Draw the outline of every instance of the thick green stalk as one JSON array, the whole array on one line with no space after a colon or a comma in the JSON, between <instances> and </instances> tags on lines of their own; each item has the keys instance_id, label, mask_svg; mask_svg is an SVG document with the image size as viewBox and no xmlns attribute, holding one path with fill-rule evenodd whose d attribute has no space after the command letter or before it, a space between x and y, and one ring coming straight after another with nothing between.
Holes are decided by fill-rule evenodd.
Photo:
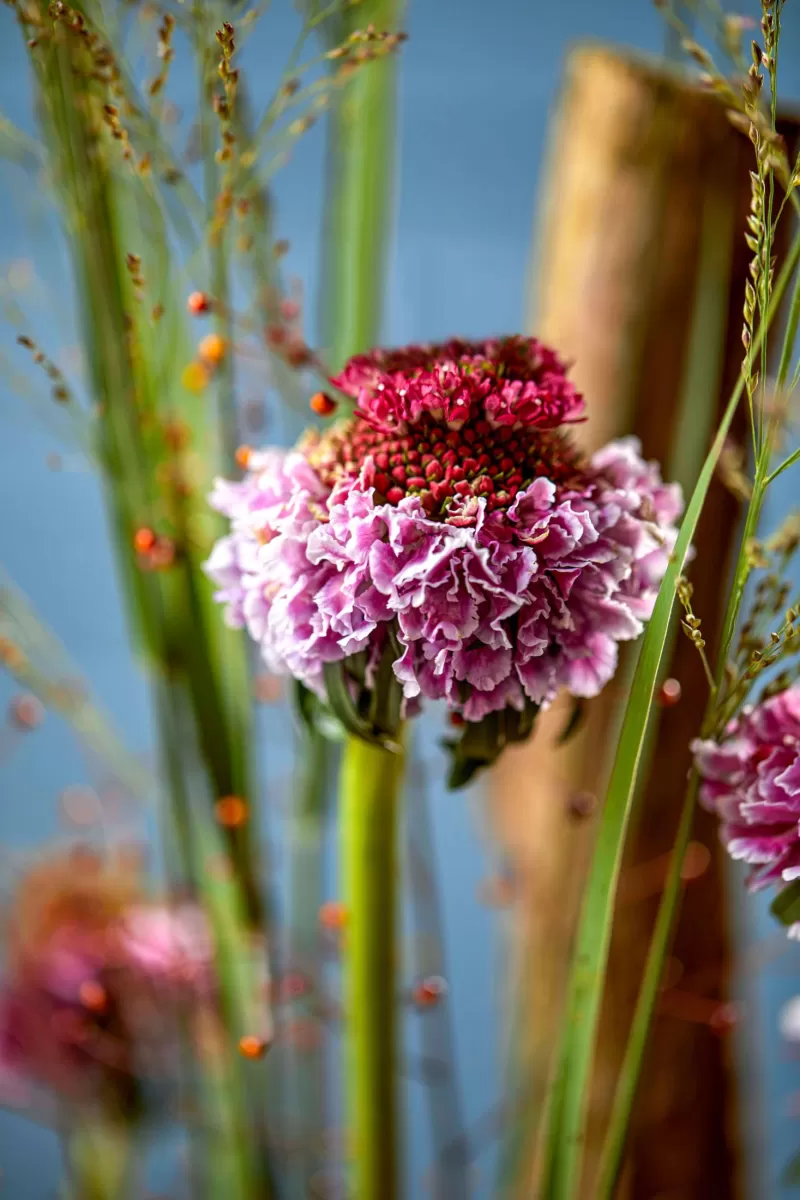
<instances>
[{"instance_id":1,"label":"thick green stalk","mask_svg":"<svg viewBox=\"0 0 800 1200\"><path fill-rule=\"evenodd\" d=\"M329 171L326 219L326 257L323 296L323 339L331 362L337 367L349 356L368 349L380 333L393 191L395 147L395 56L389 56L361 68L335 101L330 118ZM402 0L365 0L344 19L344 33L373 24L380 30L396 30L403 10Z\"/></svg>"},{"instance_id":2,"label":"thick green stalk","mask_svg":"<svg viewBox=\"0 0 800 1200\"><path fill-rule=\"evenodd\" d=\"M587 1100L610 943L611 929L625 836L635 793L650 712L674 606L676 581L683 569L713 474L743 389L741 376L728 404L693 493L644 638L625 713L583 905L570 982L556 1076L548 1107L542 1194L550 1200L569 1200L578 1195ZM763 323L752 347L756 353L800 259L800 241L797 237L776 283L767 321ZM727 620L722 649L728 642L730 624Z\"/></svg>"},{"instance_id":3,"label":"thick green stalk","mask_svg":"<svg viewBox=\"0 0 800 1200\"><path fill-rule=\"evenodd\" d=\"M352 1200L396 1200L401 1193L399 1182L396 1007L398 1002L396 977L398 841L403 756L350 736L344 748L340 780L340 849L341 893L348 915L343 972L345 1068L348 1096L348 1133L352 1165Z\"/></svg>"},{"instance_id":4,"label":"thick green stalk","mask_svg":"<svg viewBox=\"0 0 800 1200\"><path fill-rule=\"evenodd\" d=\"M395 983L394 960L397 793L402 776L403 758L350 738L341 766L339 823L343 898L351 913L343 961L346 1014L344 1036L347 1060L347 1118L355 1141L354 1200L393 1200L397 1192L397 1104L395 1094ZM391 56L363 67L335 100L330 116L321 316L322 337L331 367L338 370L351 355L368 348L379 338L387 268L394 158L395 66ZM380 29L395 29L402 9L401 0L365 0L355 10L341 13L321 26L332 47L355 29L373 23ZM318 729L311 736L320 792L332 755ZM319 19L325 7L318 0L310 0L311 14ZM313 851L318 858L321 830L317 821Z\"/></svg>"}]
</instances>

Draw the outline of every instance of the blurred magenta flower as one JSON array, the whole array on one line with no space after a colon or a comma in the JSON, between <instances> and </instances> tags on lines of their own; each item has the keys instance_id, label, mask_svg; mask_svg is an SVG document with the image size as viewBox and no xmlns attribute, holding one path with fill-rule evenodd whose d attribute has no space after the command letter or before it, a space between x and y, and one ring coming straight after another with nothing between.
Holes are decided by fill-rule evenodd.
<instances>
[{"instance_id":1,"label":"blurred magenta flower","mask_svg":"<svg viewBox=\"0 0 800 1200\"><path fill-rule=\"evenodd\" d=\"M142 1115L153 1096L173 1079L177 1064L178 1019L190 1014L199 999L212 993L212 946L202 912L189 905L174 909L147 901L134 864L122 855L105 860L86 850L50 858L31 869L20 883L9 914L9 952L0 997L0 1088L8 1103L35 1103L45 1098L101 1107L129 1119Z\"/></svg>"},{"instance_id":2,"label":"blurred magenta flower","mask_svg":"<svg viewBox=\"0 0 800 1200\"><path fill-rule=\"evenodd\" d=\"M635 439L614 442L587 460L570 440L567 425L583 418L584 405L556 354L533 338L513 338L376 352L351 359L333 384L356 400L355 414L321 433L309 433L288 453L271 449L249 453L242 482L217 481L211 503L231 520L231 534L218 542L207 565L230 625L247 627L272 671L288 672L324 698L326 665L361 656L363 685L373 687L388 645L407 715L424 698L441 699L466 722L547 705L561 687L581 698L595 695L615 672L618 641L637 637L649 615L674 541L681 500L677 485L663 485L657 466L643 462Z\"/></svg>"},{"instance_id":3,"label":"blurred magenta flower","mask_svg":"<svg viewBox=\"0 0 800 1200\"><path fill-rule=\"evenodd\" d=\"M700 797L705 806L718 814L722 821L722 838L731 856L754 866L748 885L754 890L773 884L784 885L800 878L800 686L795 686L746 709L728 725L721 740L696 740L692 745L696 765L702 779Z\"/></svg>"}]
</instances>

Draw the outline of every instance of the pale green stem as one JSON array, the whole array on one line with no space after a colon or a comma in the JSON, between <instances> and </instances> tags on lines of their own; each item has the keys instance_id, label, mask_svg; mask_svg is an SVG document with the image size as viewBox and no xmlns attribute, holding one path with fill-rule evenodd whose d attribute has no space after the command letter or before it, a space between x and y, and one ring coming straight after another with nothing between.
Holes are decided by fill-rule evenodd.
<instances>
[{"instance_id":1,"label":"pale green stem","mask_svg":"<svg viewBox=\"0 0 800 1200\"><path fill-rule=\"evenodd\" d=\"M82 1123L67 1136L66 1149L69 1167L69 1200L123 1200L129 1189L132 1160L132 1140L130 1128L124 1123L98 1117Z\"/></svg>"},{"instance_id":2,"label":"pale green stem","mask_svg":"<svg viewBox=\"0 0 800 1200\"><path fill-rule=\"evenodd\" d=\"M555 1200L572 1200L579 1192L587 1101L610 944L612 921L626 832L634 797L651 708L675 599L676 578L682 571L711 479L742 391L741 377L730 399L687 509L640 653L628 701L583 904L570 981L556 1075L549 1100L544 1168L544 1195ZM761 324L752 349L756 353L800 259L800 237L796 238L775 285L766 320ZM724 661L732 634L731 606L739 604L745 586L738 570L719 651ZM759 488L763 486L763 465L760 461L751 512L757 517ZM745 554L748 531L746 527L741 553Z\"/></svg>"},{"instance_id":3,"label":"pale green stem","mask_svg":"<svg viewBox=\"0 0 800 1200\"><path fill-rule=\"evenodd\" d=\"M597 1185L597 1200L603 1200L613 1195L624 1149L630 1117L656 1000L663 972L664 961L671 938L673 922L681 891L681 871L692 828L698 780L694 771L683 804L669 869L647 958L636 1008L614 1098L609 1124L604 1139Z\"/></svg>"},{"instance_id":4,"label":"pale green stem","mask_svg":"<svg viewBox=\"0 0 800 1200\"><path fill-rule=\"evenodd\" d=\"M787 469L796 463L800 457L800 448L798 448L782 463L769 475L766 482L770 484Z\"/></svg>"},{"instance_id":5,"label":"pale green stem","mask_svg":"<svg viewBox=\"0 0 800 1200\"><path fill-rule=\"evenodd\" d=\"M343 989L348 1148L352 1164L351 1200L396 1200L401 1193L399 1178L399 1133L396 957L398 909L398 833L403 756L351 736L345 744L340 777L340 868L347 919L343 973Z\"/></svg>"}]
</instances>

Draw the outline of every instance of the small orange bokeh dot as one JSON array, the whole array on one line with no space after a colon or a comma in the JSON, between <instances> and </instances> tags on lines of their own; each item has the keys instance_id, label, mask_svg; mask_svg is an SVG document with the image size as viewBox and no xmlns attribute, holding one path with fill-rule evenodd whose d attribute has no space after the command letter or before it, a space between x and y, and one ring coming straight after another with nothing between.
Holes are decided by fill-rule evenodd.
<instances>
[{"instance_id":1,"label":"small orange bokeh dot","mask_svg":"<svg viewBox=\"0 0 800 1200\"><path fill-rule=\"evenodd\" d=\"M106 1009L108 997L105 989L101 984L95 980L86 980L80 985L79 992L79 998L84 1007L93 1012L100 1013Z\"/></svg>"},{"instance_id":2,"label":"small orange bokeh dot","mask_svg":"<svg viewBox=\"0 0 800 1200\"><path fill-rule=\"evenodd\" d=\"M187 300L187 308L190 314L195 316L207 313L210 309L210 300L207 294L201 291L193 291L189 296Z\"/></svg>"},{"instance_id":3,"label":"small orange bokeh dot","mask_svg":"<svg viewBox=\"0 0 800 1200\"><path fill-rule=\"evenodd\" d=\"M140 554L145 554L152 550L156 543L156 535L152 529L148 527L141 527L135 532L133 542L135 551Z\"/></svg>"},{"instance_id":4,"label":"small orange bokeh dot","mask_svg":"<svg viewBox=\"0 0 800 1200\"><path fill-rule=\"evenodd\" d=\"M198 346L198 355L202 361L213 366L217 365L224 359L227 349L227 344L224 338L220 335L216 333L210 333L201 340Z\"/></svg>"},{"instance_id":5,"label":"small orange bokeh dot","mask_svg":"<svg viewBox=\"0 0 800 1200\"><path fill-rule=\"evenodd\" d=\"M663 708L672 707L679 703L681 696L681 684L676 678L667 678L662 684L658 694L658 702Z\"/></svg>"},{"instance_id":6,"label":"small orange bokeh dot","mask_svg":"<svg viewBox=\"0 0 800 1200\"><path fill-rule=\"evenodd\" d=\"M319 921L322 927L329 930L338 931L343 929L347 924L349 915L346 907L341 901L327 901L321 905L319 912Z\"/></svg>"},{"instance_id":7,"label":"small orange bokeh dot","mask_svg":"<svg viewBox=\"0 0 800 1200\"><path fill-rule=\"evenodd\" d=\"M240 797L233 795L229 795L218 800L215 807L216 816L220 824L227 828L234 828L240 826L248 819L248 807L246 802Z\"/></svg>"},{"instance_id":8,"label":"small orange bokeh dot","mask_svg":"<svg viewBox=\"0 0 800 1200\"><path fill-rule=\"evenodd\" d=\"M209 371L202 362L194 361L186 365L182 373L181 379L183 387L188 391L194 394L197 394L203 391L209 382Z\"/></svg>"},{"instance_id":9,"label":"small orange bokeh dot","mask_svg":"<svg viewBox=\"0 0 800 1200\"><path fill-rule=\"evenodd\" d=\"M447 990L446 981L440 976L431 976L423 979L416 984L412 992L412 998L415 1005L419 1008L430 1008L439 1003Z\"/></svg>"},{"instance_id":10,"label":"small orange bokeh dot","mask_svg":"<svg viewBox=\"0 0 800 1200\"><path fill-rule=\"evenodd\" d=\"M252 453L252 448L248 445L240 445L235 452L235 459L237 463L242 469L246 469L250 460Z\"/></svg>"},{"instance_id":11,"label":"small orange bokeh dot","mask_svg":"<svg viewBox=\"0 0 800 1200\"><path fill-rule=\"evenodd\" d=\"M264 1056L267 1048L267 1044L265 1040L255 1035L243 1035L238 1042L239 1050L243 1057L250 1059L258 1059Z\"/></svg>"},{"instance_id":12,"label":"small orange bokeh dot","mask_svg":"<svg viewBox=\"0 0 800 1200\"><path fill-rule=\"evenodd\" d=\"M309 404L312 411L318 415L323 416L330 416L337 410L337 403L332 397L325 393L320 391L315 393L311 398Z\"/></svg>"}]
</instances>

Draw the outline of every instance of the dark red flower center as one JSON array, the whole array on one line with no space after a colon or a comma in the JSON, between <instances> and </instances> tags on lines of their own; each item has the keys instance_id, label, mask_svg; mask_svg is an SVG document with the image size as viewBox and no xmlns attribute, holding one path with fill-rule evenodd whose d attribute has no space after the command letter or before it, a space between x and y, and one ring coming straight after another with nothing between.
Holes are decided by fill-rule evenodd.
<instances>
[{"instance_id":1,"label":"dark red flower center","mask_svg":"<svg viewBox=\"0 0 800 1200\"><path fill-rule=\"evenodd\" d=\"M453 430L425 414L406 432L390 433L377 429L358 415L326 433L308 456L324 483L331 487L345 478L357 478L365 468L364 484L375 488L377 502L399 503L406 496L418 494L428 514L448 521L464 507L457 501L484 496L490 510L509 508L520 491L528 487L535 478L545 476L558 486L568 484L579 472L581 457L564 433L558 430L514 429L505 425L494 429L486 419L473 419Z\"/></svg>"}]
</instances>

